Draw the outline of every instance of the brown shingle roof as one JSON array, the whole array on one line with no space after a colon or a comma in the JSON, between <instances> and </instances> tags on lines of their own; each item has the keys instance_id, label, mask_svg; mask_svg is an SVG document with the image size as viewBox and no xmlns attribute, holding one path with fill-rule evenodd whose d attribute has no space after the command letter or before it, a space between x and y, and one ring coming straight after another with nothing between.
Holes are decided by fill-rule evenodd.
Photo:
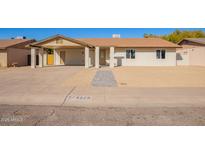
<instances>
[{"instance_id":1,"label":"brown shingle roof","mask_svg":"<svg viewBox=\"0 0 205 154\"><path fill-rule=\"evenodd\" d=\"M33 42L35 40L25 39L15 39L3 40L4 39L0 40L0 49L5 49L9 47L16 46L16 45L28 42L29 43Z\"/></svg>"},{"instance_id":2,"label":"brown shingle roof","mask_svg":"<svg viewBox=\"0 0 205 154\"><path fill-rule=\"evenodd\" d=\"M92 46L108 47L112 46L117 47L160 47L165 48L163 47L174 48L180 48L181 46L159 38L83 38L75 39L63 36L64 35L56 35L43 40L42 40L38 42L32 43L31 46L40 46L44 43L48 41L50 41L59 37L76 43L87 46L94 47Z\"/></svg>"},{"instance_id":3,"label":"brown shingle roof","mask_svg":"<svg viewBox=\"0 0 205 154\"><path fill-rule=\"evenodd\" d=\"M176 48L180 48L180 46L176 44L170 42L159 38L85 38L81 39L78 39L78 40L86 42L90 44L92 44L96 46L107 46L124 47L167 47Z\"/></svg>"}]
</instances>

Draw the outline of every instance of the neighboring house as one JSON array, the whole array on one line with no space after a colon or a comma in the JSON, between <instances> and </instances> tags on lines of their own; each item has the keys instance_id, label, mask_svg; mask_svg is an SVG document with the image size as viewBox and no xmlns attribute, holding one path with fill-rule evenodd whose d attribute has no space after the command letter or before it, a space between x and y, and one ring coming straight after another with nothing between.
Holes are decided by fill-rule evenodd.
<instances>
[{"instance_id":1,"label":"neighboring house","mask_svg":"<svg viewBox=\"0 0 205 154\"><path fill-rule=\"evenodd\" d=\"M20 39L11 39L9 40L0 40L0 67L18 66L23 66L27 65L28 61L28 55L30 55L30 50L27 48L25 46L35 41L36 40Z\"/></svg>"},{"instance_id":2,"label":"neighboring house","mask_svg":"<svg viewBox=\"0 0 205 154\"><path fill-rule=\"evenodd\" d=\"M205 38L186 38L182 40L177 44L183 47L181 49L177 49L177 65L192 65L201 66L205 66Z\"/></svg>"},{"instance_id":3,"label":"neighboring house","mask_svg":"<svg viewBox=\"0 0 205 154\"><path fill-rule=\"evenodd\" d=\"M111 67L118 66L176 66L176 48L180 48L180 46L170 42L157 38L93 38L75 39L67 37L61 35L57 35L41 41L32 43L30 44L31 52L31 67L34 68L36 67L36 55L39 54L39 66L41 67L49 65L82 65L88 68L93 66L97 68L101 66L106 65Z\"/></svg>"}]
</instances>

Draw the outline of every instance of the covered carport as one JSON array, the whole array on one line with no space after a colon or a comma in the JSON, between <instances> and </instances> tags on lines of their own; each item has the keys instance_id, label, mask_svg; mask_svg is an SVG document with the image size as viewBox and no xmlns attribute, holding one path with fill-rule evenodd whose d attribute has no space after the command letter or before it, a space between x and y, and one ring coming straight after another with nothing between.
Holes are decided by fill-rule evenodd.
<instances>
[{"instance_id":1,"label":"covered carport","mask_svg":"<svg viewBox=\"0 0 205 154\"><path fill-rule=\"evenodd\" d=\"M31 49L31 68L36 68L36 55L38 55L39 59L39 65L37 66L41 67L53 65L63 65L76 66L80 66L84 65L86 69L94 65L94 55L95 57L94 50L94 46L84 42L74 39L66 37L60 35L56 35L47 39L37 42L30 44L29 46Z\"/></svg>"}]
</instances>

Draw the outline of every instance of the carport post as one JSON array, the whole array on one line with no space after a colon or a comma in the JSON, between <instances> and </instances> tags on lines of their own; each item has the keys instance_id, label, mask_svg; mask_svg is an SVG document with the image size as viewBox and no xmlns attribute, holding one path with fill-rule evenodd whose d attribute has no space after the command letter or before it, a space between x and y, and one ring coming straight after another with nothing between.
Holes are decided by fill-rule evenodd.
<instances>
[{"instance_id":1,"label":"carport post","mask_svg":"<svg viewBox=\"0 0 205 154\"><path fill-rule=\"evenodd\" d=\"M114 67L114 47L110 47L110 65L109 63L111 69L112 68Z\"/></svg>"},{"instance_id":2,"label":"carport post","mask_svg":"<svg viewBox=\"0 0 205 154\"><path fill-rule=\"evenodd\" d=\"M35 48L31 48L31 68L36 68L36 49Z\"/></svg>"},{"instance_id":3,"label":"carport post","mask_svg":"<svg viewBox=\"0 0 205 154\"><path fill-rule=\"evenodd\" d=\"M56 57L57 53L56 49L53 49L54 61L54 65L58 64L56 63L56 59L57 55Z\"/></svg>"},{"instance_id":4,"label":"carport post","mask_svg":"<svg viewBox=\"0 0 205 154\"><path fill-rule=\"evenodd\" d=\"M99 47L95 47L95 67L98 68L99 68Z\"/></svg>"},{"instance_id":5,"label":"carport post","mask_svg":"<svg viewBox=\"0 0 205 154\"><path fill-rule=\"evenodd\" d=\"M39 51L39 67L43 67L43 52L44 52L43 48L40 48Z\"/></svg>"},{"instance_id":6,"label":"carport post","mask_svg":"<svg viewBox=\"0 0 205 154\"><path fill-rule=\"evenodd\" d=\"M85 47L85 68L89 68L89 47Z\"/></svg>"}]
</instances>

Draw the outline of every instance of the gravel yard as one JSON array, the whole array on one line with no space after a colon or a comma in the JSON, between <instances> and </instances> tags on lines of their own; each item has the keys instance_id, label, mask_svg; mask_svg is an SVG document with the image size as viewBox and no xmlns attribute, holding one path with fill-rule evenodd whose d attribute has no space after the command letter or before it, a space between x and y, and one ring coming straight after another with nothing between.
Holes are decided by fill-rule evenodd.
<instances>
[{"instance_id":1,"label":"gravel yard","mask_svg":"<svg viewBox=\"0 0 205 154\"><path fill-rule=\"evenodd\" d=\"M151 126L162 125L166 126L169 125L189 125L196 126L200 125L205 126L205 107L148 107L126 108L100 107L100 108L70 107L60 106L62 107L46 106L17 106L1 105L0 112L0 125L35 125L53 125L57 126L62 125L99 125L110 126L114 125L123 126L141 125L140 126L147 125Z\"/></svg>"}]
</instances>

